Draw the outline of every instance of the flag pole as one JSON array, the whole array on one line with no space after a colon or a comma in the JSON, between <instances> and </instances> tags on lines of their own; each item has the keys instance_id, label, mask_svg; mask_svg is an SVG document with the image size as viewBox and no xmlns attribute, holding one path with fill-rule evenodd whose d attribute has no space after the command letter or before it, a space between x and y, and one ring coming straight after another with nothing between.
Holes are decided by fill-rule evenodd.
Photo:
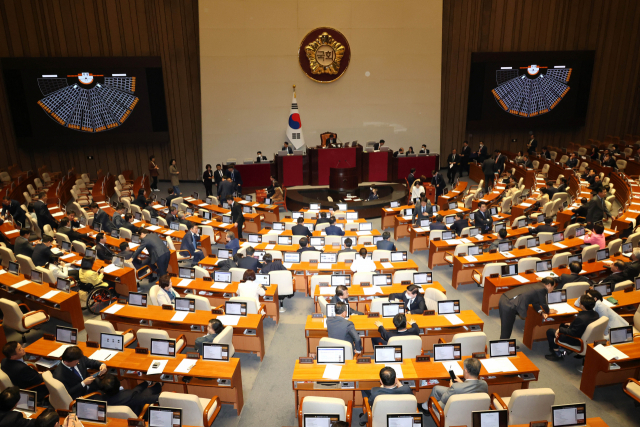
<instances>
[{"instance_id":1,"label":"flag pole","mask_svg":"<svg viewBox=\"0 0 640 427\"><path fill-rule=\"evenodd\" d=\"M296 98L296 89L295 91L296 85L294 84L293 86L294 98Z\"/></svg>"}]
</instances>

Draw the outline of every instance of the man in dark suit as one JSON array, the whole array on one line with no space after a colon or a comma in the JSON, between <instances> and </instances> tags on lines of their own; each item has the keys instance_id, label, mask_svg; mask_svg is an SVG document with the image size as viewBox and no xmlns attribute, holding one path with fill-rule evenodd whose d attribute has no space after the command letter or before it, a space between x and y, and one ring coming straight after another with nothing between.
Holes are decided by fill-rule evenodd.
<instances>
[{"instance_id":1,"label":"man in dark suit","mask_svg":"<svg viewBox=\"0 0 640 427\"><path fill-rule=\"evenodd\" d=\"M258 151L257 153L256 162L257 163L268 161L266 156L263 156L261 152L262 151Z\"/></svg>"},{"instance_id":2,"label":"man in dark suit","mask_svg":"<svg viewBox=\"0 0 640 427\"><path fill-rule=\"evenodd\" d=\"M120 251L117 256L123 257L126 260L130 259L134 252L129 248L129 244L127 242L123 242L119 244ZM133 258L132 263L135 269L137 270L146 265L149 265L150 260L148 257L141 261L136 258Z\"/></svg>"},{"instance_id":3,"label":"man in dark suit","mask_svg":"<svg viewBox=\"0 0 640 427\"><path fill-rule=\"evenodd\" d=\"M232 250L233 255L236 255L238 250L240 247L239 239L237 238L236 237L233 231L227 231L226 234L226 240L225 249L229 249Z\"/></svg>"},{"instance_id":4,"label":"man in dark suit","mask_svg":"<svg viewBox=\"0 0 640 427\"><path fill-rule=\"evenodd\" d=\"M140 229L140 227L135 226L134 223L133 225L134 217L131 213L127 213L124 217L124 222L121 228L125 228L129 230L133 233L139 233Z\"/></svg>"},{"instance_id":5,"label":"man in dark suit","mask_svg":"<svg viewBox=\"0 0 640 427\"><path fill-rule=\"evenodd\" d=\"M478 161L479 162L481 163L489 157L487 148L484 144L482 140L479 143L479 148L477 152L476 153Z\"/></svg>"},{"instance_id":6,"label":"man in dark suit","mask_svg":"<svg viewBox=\"0 0 640 427\"><path fill-rule=\"evenodd\" d=\"M582 217L586 218L588 210L588 205L589 201L585 198L581 198L581 204L574 212L578 217Z\"/></svg>"},{"instance_id":7,"label":"man in dark suit","mask_svg":"<svg viewBox=\"0 0 640 427\"><path fill-rule=\"evenodd\" d=\"M373 387L370 391L366 390L361 391L363 399L368 397L369 405L372 405L377 396L390 395L413 395L412 389L407 385L403 385L397 377L395 371L392 367L386 366L381 369L379 374L381 387ZM365 425L368 418L366 412L360 415L360 425Z\"/></svg>"},{"instance_id":8,"label":"man in dark suit","mask_svg":"<svg viewBox=\"0 0 640 427\"><path fill-rule=\"evenodd\" d=\"M580 273L582 270L582 263L577 261L572 261L569 265L570 274L563 274L559 276L556 280L556 290L561 290L568 283L583 282L592 283L587 276L581 276Z\"/></svg>"},{"instance_id":9,"label":"man in dark suit","mask_svg":"<svg viewBox=\"0 0 640 427\"><path fill-rule=\"evenodd\" d=\"M170 207L169 208L169 212L165 217L165 221L167 222L167 226L169 226L174 222L178 222L177 214L178 210L176 207L172 206Z\"/></svg>"},{"instance_id":10,"label":"man in dark suit","mask_svg":"<svg viewBox=\"0 0 640 427\"><path fill-rule=\"evenodd\" d=\"M574 168L578 166L578 159L575 152L571 152L570 156L566 163L566 167L574 169L572 168Z\"/></svg>"},{"instance_id":11,"label":"man in dark suit","mask_svg":"<svg viewBox=\"0 0 640 427\"><path fill-rule=\"evenodd\" d=\"M461 162L461 157L457 155L456 149L453 149L451 154L447 158L448 165L447 174L449 185L454 181L459 169Z\"/></svg>"},{"instance_id":12,"label":"man in dark suit","mask_svg":"<svg viewBox=\"0 0 640 427\"><path fill-rule=\"evenodd\" d=\"M444 221L444 219L442 215L438 214L439 215L436 215L435 219L430 225L430 230L447 230L447 228L443 221Z\"/></svg>"},{"instance_id":13,"label":"man in dark suit","mask_svg":"<svg viewBox=\"0 0 640 427\"><path fill-rule=\"evenodd\" d=\"M422 144L421 149L419 152L419 154L427 154L428 152L426 144Z\"/></svg>"},{"instance_id":14,"label":"man in dark suit","mask_svg":"<svg viewBox=\"0 0 640 427\"><path fill-rule=\"evenodd\" d=\"M470 227L469 220L464 218L465 214L463 212L459 212L455 214L457 219L454 222L450 227L450 230L455 231L458 236L460 236L463 229L469 227Z\"/></svg>"},{"instance_id":15,"label":"man in dark suit","mask_svg":"<svg viewBox=\"0 0 640 427\"><path fill-rule=\"evenodd\" d=\"M500 151L499 150L495 150L496 162L495 168L497 173L500 175L503 173L505 167L506 157L507 156L502 155Z\"/></svg>"},{"instance_id":16,"label":"man in dark suit","mask_svg":"<svg viewBox=\"0 0 640 427\"><path fill-rule=\"evenodd\" d=\"M628 280L632 280L640 275L640 248L634 248L630 257L630 262L625 264L625 270L626 276Z\"/></svg>"},{"instance_id":17,"label":"man in dark suit","mask_svg":"<svg viewBox=\"0 0 640 427\"><path fill-rule=\"evenodd\" d=\"M607 218L605 217L611 217L611 215L607 208L605 204L605 190L601 187L597 193L590 201L587 207L587 212L586 219L587 223L594 223L602 220Z\"/></svg>"},{"instance_id":18,"label":"man in dark suit","mask_svg":"<svg viewBox=\"0 0 640 427\"><path fill-rule=\"evenodd\" d=\"M527 152L530 154L534 154L537 148L537 145L538 143L533 134L532 135L531 133L529 142L527 144Z\"/></svg>"},{"instance_id":19,"label":"man in dark suit","mask_svg":"<svg viewBox=\"0 0 640 427\"><path fill-rule=\"evenodd\" d=\"M416 169L417 168L411 168L410 172L406 179L409 187L410 188L413 183L416 179L415 175Z\"/></svg>"},{"instance_id":20,"label":"man in dark suit","mask_svg":"<svg viewBox=\"0 0 640 427\"><path fill-rule=\"evenodd\" d=\"M319 224L326 223L330 223L330 219L332 216L333 215L329 212L324 213L319 211L318 218L316 221L316 228Z\"/></svg>"},{"instance_id":21,"label":"man in dark suit","mask_svg":"<svg viewBox=\"0 0 640 427\"><path fill-rule=\"evenodd\" d=\"M193 258L192 261L193 265L197 265L205 256L202 250L198 249L197 244L200 240L200 236L198 233L198 225L194 223L189 223L188 230L185 234L181 244L181 250L186 250L190 253Z\"/></svg>"},{"instance_id":22,"label":"man in dark suit","mask_svg":"<svg viewBox=\"0 0 640 427\"><path fill-rule=\"evenodd\" d=\"M216 164L216 169L213 174L213 178L216 185L218 197L220 196L220 184L224 177L224 172L222 168L221 164Z\"/></svg>"},{"instance_id":23,"label":"man in dark suit","mask_svg":"<svg viewBox=\"0 0 640 427\"><path fill-rule=\"evenodd\" d=\"M113 224L116 229L123 227L124 223L124 216L126 212L126 208L124 204L120 203L119 202L115 209L112 219Z\"/></svg>"},{"instance_id":24,"label":"man in dark suit","mask_svg":"<svg viewBox=\"0 0 640 427\"><path fill-rule=\"evenodd\" d=\"M337 256L339 257L341 253L354 253L358 252L354 249L352 247L353 242L351 238L348 238L344 239L344 249L342 249L337 252Z\"/></svg>"},{"instance_id":25,"label":"man in dark suit","mask_svg":"<svg viewBox=\"0 0 640 427\"><path fill-rule=\"evenodd\" d=\"M100 223L102 226L102 230L110 234L115 227L109 218L108 214L101 209L99 207L97 203L93 202L90 206L90 210L93 212L94 216L93 223Z\"/></svg>"},{"instance_id":26,"label":"man in dark suit","mask_svg":"<svg viewBox=\"0 0 640 427\"><path fill-rule=\"evenodd\" d=\"M413 224L419 224L422 220L431 218L432 210L429 203L427 198L421 198L419 206L415 207L413 215Z\"/></svg>"},{"instance_id":27,"label":"man in dark suit","mask_svg":"<svg viewBox=\"0 0 640 427\"><path fill-rule=\"evenodd\" d=\"M347 286L341 285L336 287L336 294L331 298L330 303L332 304L336 304L340 303L345 305L349 311L349 316L357 314L358 315L362 315L363 313L356 310L350 307L348 299L349 299L348 289Z\"/></svg>"},{"instance_id":28,"label":"man in dark suit","mask_svg":"<svg viewBox=\"0 0 640 427\"><path fill-rule=\"evenodd\" d=\"M604 284L609 283L614 285L623 281L628 280L626 273L626 267L625 262L619 260L611 264L611 273L600 282L600 284Z\"/></svg>"},{"instance_id":29,"label":"man in dark suit","mask_svg":"<svg viewBox=\"0 0 640 427\"><path fill-rule=\"evenodd\" d=\"M555 286L555 280L551 278L543 278L542 283L529 284L518 286L502 294L499 301L499 313L501 321L501 332L500 339L509 339L511 335L513 326L518 315L525 320L529 304L546 319L549 314L554 314L556 310L550 310L547 304L546 299L547 294L553 291Z\"/></svg>"},{"instance_id":30,"label":"man in dark suit","mask_svg":"<svg viewBox=\"0 0 640 427\"><path fill-rule=\"evenodd\" d=\"M218 194L219 200L224 201L229 196L233 197L234 187L233 183L230 177L225 176L223 180L219 183L218 188Z\"/></svg>"},{"instance_id":31,"label":"man in dark suit","mask_svg":"<svg viewBox=\"0 0 640 427\"><path fill-rule=\"evenodd\" d=\"M399 150L394 152L393 155L394 157L398 157L400 154L400 156L404 156L404 148L400 147Z\"/></svg>"},{"instance_id":32,"label":"man in dark suit","mask_svg":"<svg viewBox=\"0 0 640 427\"><path fill-rule=\"evenodd\" d=\"M542 150L541 156L549 160L551 159L551 155L548 149L549 148L545 146L544 148L543 146L543 152Z\"/></svg>"},{"instance_id":33,"label":"man in dark suit","mask_svg":"<svg viewBox=\"0 0 640 427\"><path fill-rule=\"evenodd\" d=\"M226 198L227 204L229 205L231 212L231 220L233 224L237 227L238 239L242 239L242 230L244 222L244 218L242 210L242 205L235 203L232 196L228 195Z\"/></svg>"},{"instance_id":34,"label":"man in dark suit","mask_svg":"<svg viewBox=\"0 0 640 427\"><path fill-rule=\"evenodd\" d=\"M103 232L96 234L96 251L97 259L109 262L111 262L115 254L106 246L106 238Z\"/></svg>"},{"instance_id":35,"label":"man in dark suit","mask_svg":"<svg viewBox=\"0 0 640 427\"><path fill-rule=\"evenodd\" d=\"M612 158L608 153L607 155L605 155L603 162L602 160L602 165L604 166L611 167L615 169L617 169L617 167L616 160Z\"/></svg>"},{"instance_id":36,"label":"man in dark suit","mask_svg":"<svg viewBox=\"0 0 640 427\"><path fill-rule=\"evenodd\" d=\"M293 149L290 145L288 141L285 141L284 144L281 149L283 151L287 150L287 154L293 154Z\"/></svg>"},{"instance_id":37,"label":"man in dark suit","mask_svg":"<svg viewBox=\"0 0 640 427\"><path fill-rule=\"evenodd\" d=\"M261 274L267 274L271 271L278 271L287 270L280 260L273 261L272 255L267 253L263 257L263 265L261 269Z\"/></svg>"},{"instance_id":38,"label":"man in dark suit","mask_svg":"<svg viewBox=\"0 0 640 427\"><path fill-rule=\"evenodd\" d=\"M525 160L524 163L525 168L529 169L533 169L533 163L531 159L526 155L524 157Z\"/></svg>"},{"instance_id":39,"label":"man in dark suit","mask_svg":"<svg viewBox=\"0 0 640 427\"><path fill-rule=\"evenodd\" d=\"M446 184L443 177L438 171L434 169L433 171L433 175L431 180L431 184L436 188L436 201L440 195L444 194L444 190L446 189Z\"/></svg>"},{"instance_id":40,"label":"man in dark suit","mask_svg":"<svg viewBox=\"0 0 640 427\"><path fill-rule=\"evenodd\" d=\"M79 233L72 229L71 224L69 218L61 218L60 224L58 229L58 233L66 235L70 241L78 240L76 241L83 241L84 238L87 238L87 234Z\"/></svg>"},{"instance_id":41,"label":"man in dark suit","mask_svg":"<svg viewBox=\"0 0 640 427\"><path fill-rule=\"evenodd\" d=\"M568 181L565 177L561 178L561 182L557 189L557 192L567 192L568 188L567 189Z\"/></svg>"},{"instance_id":42,"label":"man in dark suit","mask_svg":"<svg viewBox=\"0 0 640 427\"><path fill-rule=\"evenodd\" d=\"M1 369L9 378L13 384L21 389L29 389L34 386L33 391L37 392L39 401L43 399L45 395L49 394L47 389L43 382L42 375L35 369L25 363L23 359L26 353L24 348L21 343L14 341L10 341L3 347L2 351L5 357L1 363Z\"/></svg>"},{"instance_id":43,"label":"man in dark suit","mask_svg":"<svg viewBox=\"0 0 640 427\"><path fill-rule=\"evenodd\" d=\"M98 390L98 385L94 382L96 378L88 374L88 369L100 370L100 376L105 374L107 370L107 366L101 362L87 358L79 347L73 346L65 349L62 355L60 364L55 369L53 373L53 377L62 383L73 400L79 397Z\"/></svg>"},{"instance_id":44,"label":"man in dark suit","mask_svg":"<svg viewBox=\"0 0 640 427\"><path fill-rule=\"evenodd\" d=\"M496 169L496 164L495 159L492 157L484 160L482 166L482 170L484 174L484 190L485 194L489 192L489 186L493 186L493 182L495 177Z\"/></svg>"},{"instance_id":45,"label":"man in dark suit","mask_svg":"<svg viewBox=\"0 0 640 427\"><path fill-rule=\"evenodd\" d=\"M599 192L600 189L603 188L603 185L599 175L595 175L594 178L593 183L588 187L594 194Z\"/></svg>"},{"instance_id":46,"label":"man in dark suit","mask_svg":"<svg viewBox=\"0 0 640 427\"><path fill-rule=\"evenodd\" d=\"M167 197L166 198L166 206L171 207L172 203L173 200L180 197L176 192L175 192L173 187L169 187L167 191L168 193Z\"/></svg>"},{"instance_id":47,"label":"man in dark suit","mask_svg":"<svg viewBox=\"0 0 640 427\"><path fill-rule=\"evenodd\" d=\"M53 229L57 229L58 225L57 221L53 217L49 211L47 205L47 199L46 195L43 195L40 201L33 202L33 206L37 219L38 225L42 231L45 225L49 225Z\"/></svg>"},{"instance_id":48,"label":"man in dark suit","mask_svg":"<svg viewBox=\"0 0 640 427\"><path fill-rule=\"evenodd\" d=\"M307 251L315 251L317 250L313 247L308 246L309 242L308 238L307 237L303 237L299 239L299 246L300 246L297 251L297 252L301 253Z\"/></svg>"},{"instance_id":49,"label":"man in dark suit","mask_svg":"<svg viewBox=\"0 0 640 427\"><path fill-rule=\"evenodd\" d=\"M117 377L111 374L106 374L101 380L99 386L100 395L91 398L97 400L106 401L108 406L127 406L138 416L146 404L152 404L157 402L159 396L162 391L162 383L156 382L153 386L149 386L148 381L143 381L132 389L126 389L120 390L120 382Z\"/></svg>"},{"instance_id":50,"label":"man in dark suit","mask_svg":"<svg viewBox=\"0 0 640 427\"><path fill-rule=\"evenodd\" d=\"M0 427L21 427L36 426L36 420L25 418L22 412L15 410L20 400L20 389L16 386L6 388L0 395Z\"/></svg>"},{"instance_id":51,"label":"man in dark suit","mask_svg":"<svg viewBox=\"0 0 640 427\"><path fill-rule=\"evenodd\" d=\"M374 144L374 151L378 151L384 146L385 142L384 140L380 140L379 143Z\"/></svg>"},{"instance_id":52,"label":"man in dark suit","mask_svg":"<svg viewBox=\"0 0 640 427\"><path fill-rule=\"evenodd\" d=\"M355 327L352 321L346 319L348 304L338 303L335 308L335 316L326 319L328 337L331 338L350 342L356 354L360 354L362 350L362 345L360 337L356 331Z\"/></svg>"},{"instance_id":53,"label":"man in dark suit","mask_svg":"<svg viewBox=\"0 0 640 427\"><path fill-rule=\"evenodd\" d=\"M304 223L304 219L303 217L299 217L298 219L297 217L297 224L292 227L292 235L297 236L304 236L311 237L312 233L307 227L303 225Z\"/></svg>"},{"instance_id":54,"label":"man in dark suit","mask_svg":"<svg viewBox=\"0 0 640 427\"><path fill-rule=\"evenodd\" d=\"M33 257L34 247L29 241L31 233L31 229L20 228L19 235L16 239L14 245L14 255L24 255L30 258Z\"/></svg>"},{"instance_id":55,"label":"man in dark suit","mask_svg":"<svg viewBox=\"0 0 640 427\"><path fill-rule=\"evenodd\" d=\"M325 228L325 232L327 236L331 235L344 236L345 232L339 227L335 225L335 221L336 221L335 217L332 216L329 220L329 226Z\"/></svg>"},{"instance_id":56,"label":"man in dark suit","mask_svg":"<svg viewBox=\"0 0 640 427\"><path fill-rule=\"evenodd\" d=\"M499 232L498 233L499 239L495 240L490 244L489 249L490 250L495 250L499 249L500 244L503 243L508 243L512 242L508 239L507 240L508 233L506 228L501 228Z\"/></svg>"},{"instance_id":57,"label":"man in dark suit","mask_svg":"<svg viewBox=\"0 0 640 427\"><path fill-rule=\"evenodd\" d=\"M557 227L556 227L552 225L553 221L553 218L545 218L544 224L539 225L530 231L534 232L532 233L548 232L555 233L558 231Z\"/></svg>"},{"instance_id":58,"label":"man in dark suit","mask_svg":"<svg viewBox=\"0 0 640 427\"><path fill-rule=\"evenodd\" d=\"M266 189L267 193L267 197L270 198L275 194L274 182L276 182L277 181L275 177L274 176L270 176L271 185L269 185Z\"/></svg>"},{"instance_id":59,"label":"man in dark suit","mask_svg":"<svg viewBox=\"0 0 640 427\"><path fill-rule=\"evenodd\" d=\"M389 301L392 302L395 300L399 300L403 302L405 309L405 313L409 312L412 314L422 314L426 309L426 305L424 297L419 292L420 287L416 285L409 285L404 293L393 293L389 295Z\"/></svg>"},{"instance_id":60,"label":"man in dark suit","mask_svg":"<svg viewBox=\"0 0 640 427\"><path fill-rule=\"evenodd\" d=\"M36 267L41 267L45 265L57 256L50 249L53 243L53 238L48 235L44 235L42 239L42 243L35 246L32 257L32 261Z\"/></svg>"},{"instance_id":61,"label":"man in dark suit","mask_svg":"<svg viewBox=\"0 0 640 427\"><path fill-rule=\"evenodd\" d=\"M255 250L253 247L249 246L246 250L246 256L242 258L238 261L238 268L243 268L248 270L252 270L255 272L259 272L262 267L264 266L260 263L258 259L254 258Z\"/></svg>"},{"instance_id":62,"label":"man in dark suit","mask_svg":"<svg viewBox=\"0 0 640 427\"><path fill-rule=\"evenodd\" d=\"M144 229L140 230L141 243L131 257L126 259L137 258L144 249L147 249L149 256L149 265L155 264L158 267L156 272L159 278L167 273L171 252L165 245L159 236Z\"/></svg>"},{"instance_id":63,"label":"man in dark suit","mask_svg":"<svg viewBox=\"0 0 640 427\"><path fill-rule=\"evenodd\" d=\"M213 342L217 335L223 331L225 327L220 320L216 319L210 319L207 325L207 335L200 337L196 337L194 345L195 349L199 354L203 355L203 344L208 343L213 343Z\"/></svg>"},{"instance_id":64,"label":"man in dark suit","mask_svg":"<svg viewBox=\"0 0 640 427\"><path fill-rule=\"evenodd\" d=\"M383 239L377 242L377 249L382 250L396 251L397 250L395 244L389 240L390 238L390 234L388 231L384 231L382 235Z\"/></svg>"},{"instance_id":65,"label":"man in dark suit","mask_svg":"<svg viewBox=\"0 0 640 427\"><path fill-rule=\"evenodd\" d=\"M599 314L593 310L596 304L595 298L588 294L580 296L580 306L581 310L570 324L563 323L558 330L550 329L546 330L550 354L545 356L546 360L557 361L564 359L564 351L561 351L559 346L555 342L556 339L562 343L574 346L579 346L583 343L576 338L581 338L589 324L599 319Z\"/></svg>"},{"instance_id":66,"label":"man in dark suit","mask_svg":"<svg viewBox=\"0 0 640 427\"><path fill-rule=\"evenodd\" d=\"M474 222L475 226L481 229L482 234L486 234L491 232L493 224L493 219L489 212L487 212L487 206L485 202L480 202L478 211L474 212Z\"/></svg>"},{"instance_id":67,"label":"man in dark suit","mask_svg":"<svg viewBox=\"0 0 640 427\"><path fill-rule=\"evenodd\" d=\"M4 196L2 203L2 210L1 215L5 220L8 212L13 218L21 227L25 227L26 217L26 213L21 207L19 202L11 199L7 196Z\"/></svg>"},{"instance_id":68,"label":"man in dark suit","mask_svg":"<svg viewBox=\"0 0 640 427\"><path fill-rule=\"evenodd\" d=\"M231 179L233 183L234 187L234 191L238 193L239 194L241 194L242 190L243 181L242 180L240 172L236 170L233 164L229 164L227 174Z\"/></svg>"},{"instance_id":69,"label":"man in dark suit","mask_svg":"<svg viewBox=\"0 0 640 427\"><path fill-rule=\"evenodd\" d=\"M461 150L460 157L461 155L461 167L460 174L461 178L463 176L463 172L465 171L469 172L469 164L471 160L471 153L472 155L471 149L467 141L463 141L463 146Z\"/></svg>"}]
</instances>

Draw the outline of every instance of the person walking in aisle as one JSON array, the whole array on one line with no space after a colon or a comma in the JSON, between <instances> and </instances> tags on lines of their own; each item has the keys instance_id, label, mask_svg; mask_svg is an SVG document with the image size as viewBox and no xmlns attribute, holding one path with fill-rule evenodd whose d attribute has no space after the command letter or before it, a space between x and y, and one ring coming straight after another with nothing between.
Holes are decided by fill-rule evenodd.
<instances>
[{"instance_id":1,"label":"person walking in aisle","mask_svg":"<svg viewBox=\"0 0 640 427\"><path fill-rule=\"evenodd\" d=\"M179 175L180 173L177 168L175 159L171 159L170 164L169 172L171 176L171 183L174 189L174 193L178 196L182 194L179 188L180 183L178 174Z\"/></svg>"},{"instance_id":2,"label":"person walking in aisle","mask_svg":"<svg viewBox=\"0 0 640 427\"><path fill-rule=\"evenodd\" d=\"M149 174L152 179L152 182L150 183L150 187L152 191L159 191L159 189L157 188L159 172L158 173L159 168L155 163L155 159L154 155L151 155L148 167L149 171Z\"/></svg>"},{"instance_id":3,"label":"person walking in aisle","mask_svg":"<svg viewBox=\"0 0 640 427\"><path fill-rule=\"evenodd\" d=\"M206 169L203 174L203 181L206 191L206 196L208 197L213 195L213 174L212 167L210 164L206 164Z\"/></svg>"}]
</instances>

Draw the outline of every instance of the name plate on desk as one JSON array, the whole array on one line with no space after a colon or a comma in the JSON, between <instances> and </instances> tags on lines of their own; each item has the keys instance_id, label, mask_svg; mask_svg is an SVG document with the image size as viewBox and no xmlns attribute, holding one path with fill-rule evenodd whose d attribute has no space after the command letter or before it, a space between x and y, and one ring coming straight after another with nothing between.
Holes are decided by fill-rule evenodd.
<instances>
[{"instance_id":1,"label":"name plate on desk","mask_svg":"<svg viewBox=\"0 0 640 427\"><path fill-rule=\"evenodd\" d=\"M98 348L100 347L98 342L90 341L86 341L86 346L89 348Z\"/></svg>"},{"instance_id":2,"label":"name plate on desk","mask_svg":"<svg viewBox=\"0 0 640 427\"><path fill-rule=\"evenodd\" d=\"M299 364L313 364L314 362L314 361L313 357L299 357Z\"/></svg>"},{"instance_id":3,"label":"name plate on desk","mask_svg":"<svg viewBox=\"0 0 640 427\"><path fill-rule=\"evenodd\" d=\"M380 317L380 313L376 312L369 312L368 314L368 318L378 318Z\"/></svg>"},{"instance_id":4,"label":"name plate on desk","mask_svg":"<svg viewBox=\"0 0 640 427\"><path fill-rule=\"evenodd\" d=\"M370 364L372 359L370 358L372 357L360 357L356 359L356 363L359 364Z\"/></svg>"},{"instance_id":5,"label":"name plate on desk","mask_svg":"<svg viewBox=\"0 0 640 427\"><path fill-rule=\"evenodd\" d=\"M215 308L211 310L212 314L221 315L223 315L224 314L222 309L215 309Z\"/></svg>"},{"instance_id":6,"label":"name plate on desk","mask_svg":"<svg viewBox=\"0 0 640 427\"><path fill-rule=\"evenodd\" d=\"M148 348L139 347L135 348L135 354L141 354L148 355L149 353L149 352Z\"/></svg>"},{"instance_id":7,"label":"name plate on desk","mask_svg":"<svg viewBox=\"0 0 640 427\"><path fill-rule=\"evenodd\" d=\"M424 355L420 355L416 356L416 362L430 362L430 356Z\"/></svg>"},{"instance_id":8,"label":"name plate on desk","mask_svg":"<svg viewBox=\"0 0 640 427\"><path fill-rule=\"evenodd\" d=\"M321 313L312 313L312 318L324 318L324 315Z\"/></svg>"},{"instance_id":9,"label":"name plate on desk","mask_svg":"<svg viewBox=\"0 0 640 427\"><path fill-rule=\"evenodd\" d=\"M145 422L146 421L135 418L131 418L127 419L127 426L130 427L143 427L145 426Z\"/></svg>"},{"instance_id":10,"label":"name plate on desk","mask_svg":"<svg viewBox=\"0 0 640 427\"><path fill-rule=\"evenodd\" d=\"M199 353L195 352L187 352L186 355L187 358L190 359L200 359L200 357Z\"/></svg>"},{"instance_id":11,"label":"name plate on desk","mask_svg":"<svg viewBox=\"0 0 640 427\"><path fill-rule=\"evenodd\" d=\"M411 285L412 283L412 282L408 280L405 280L400 283L403 285Z\"/></svg>"},{"instance_id":12,"label":"name plate on desk","mask_svg":"<svg viewBox=\"0 0 640 427\"><path fill-rule=\"evenodd\" d=\"M435 310L424 310L423 313L423 315L427 316L431 315L435 315Z\"/></svg>"},{"instance_id":13,"label":"name plate on desk","mask_svg":"<svg viewBox=\"0 0 640 427\"><path fill-rule=\"evenodd\" d=\"M55 341L55 336L51 334L44 333L43 336L44 340L53 341Z\"/></svg>"},{"instance_id":14,"label":"name plate on desk","mask_svg":"<svg viewBox=\"0 0 640 427\"><path fill-rule=\"evenodd\" d=\"M210 277L205 277L204 276L203 281L207 282L211 282L214 280Z\"/></svg>"},{"instance_id":15,"label":"name plate on desk","mask_svg":"<svg viewBox=\"0 0 640 427\"><path fill-rule=\"evenodd\" d=\"M535 375L531 373L524 373L526 374L522 374L518 375L524 380L527 381L531 381L535 380Z\"/></svg>"},{"instance_id":16,"label":"name plate on desk","mask_svg":"<svg viewBox=\"0 0 640 427\"><path fill-rule=\"evenodd\" d=\"M359 286L360 285L362 287L366 287L371 286L371 283L369 282L360 282Z\"/></svg>"},{"instance_id":17,"label":"name plate on desk","mask_svg":"<svg viewBox=\"0 0 640 427\"><path fill-rule=\"evenodd\" d=\"M548 421L544 420L542 421L531 421L529 427L548 427Z\"/></svg>"},{"instance_id":18,"label":"name plate on desk","mask_svg":"<svg viewBox=\"0 0 640 427\"><path fill-rule=\"evenodd\" d=\"M347 259L343 262L346 264L350 264L353 263L353 259Z\"/></svg>"},{"instance_id":19,"label":"name plate on desk","mask_svg":"<svg viewBox=\"0 0 640 427\"><path fill-rule=\"evenodd\" d=\"M319 286L322 287L328 287L330 286L329 282L319 282Z\"/></svg>"},{"instance_id":20,"label":"name plate on desk","mask_svg":"<svg viewBox=\"0 0 640 427\"><path fill-rule=\"evenodd\" d=\"M486 357L486 353L484 352L475 352L477 353L472 353L472 357L476 358L477 359L485 359Z\"/></svg>"},{"instance_id":21,"label":"name plate on desk","mask_svg":"<svg viewBox=\"0 0 640 427\"><path fill-rule=\"evenodd\" d=\"M310 262L308 263L313 264L318 264L318 260L316 258L315 260L313 259L308 261Z\"/></svg>"},{"instance_id":22,"label":"name plate on desk","mask_svg":"<svg viewBox=\"0 0 640 427\"><path fill-rule=\"evenodd\" d=\"M381 263L385 262L389 262L389 259L387 258L382 258L379 260Z\"/></svg>"},{"instance_id":23,"label":"name plate on desk","mask_svg":"<svg viewBox=\"0 0 640 427\"><path fill-rule=\"evenodd\" d=\"M162 309L165 310L174 310L174 307L170 304L162 304Z\"/></svg>"},{"instance_id":24,"label":"name plate on desk","mask_svg":"<svg viewBox=\"0 0 640 427\"><path fill-rule=\"evenodd\" d=\"M607 340L603 339L604 340L598 340L594 341L594 347L600 344L604 346L607 346L609 344Z\"/></svg>"},{"instance_id":25,"label":"name plate on desk","mask_svg":"<svg viewBox=\"0 0 640 427\"><path fill-rule=\"evenodd\" d=\"M628 293L633 291L634 290L632 286L629 286L624 288L624 293Z\"/></svg>"}]
</instances>

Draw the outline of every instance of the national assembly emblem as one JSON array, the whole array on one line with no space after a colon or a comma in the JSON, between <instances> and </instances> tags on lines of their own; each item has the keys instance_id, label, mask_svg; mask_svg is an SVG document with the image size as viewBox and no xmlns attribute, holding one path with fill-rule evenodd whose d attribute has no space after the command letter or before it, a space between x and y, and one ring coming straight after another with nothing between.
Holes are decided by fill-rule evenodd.
<instances>
[{"instance_id":1,"label":"national assembly emblem","mask_svg":"<svg viewBox=\"0 0 640 427\"><path fill-rule=\"evenodd\" d=\"M333 82L342 76L348 67L351 54L349 45L343 34L334 29L326 27L322 27L314 30L307 34L300 45L299 58L300 66L307 76L316 82L327 83Z\"/></svg>"}]
</instances>

